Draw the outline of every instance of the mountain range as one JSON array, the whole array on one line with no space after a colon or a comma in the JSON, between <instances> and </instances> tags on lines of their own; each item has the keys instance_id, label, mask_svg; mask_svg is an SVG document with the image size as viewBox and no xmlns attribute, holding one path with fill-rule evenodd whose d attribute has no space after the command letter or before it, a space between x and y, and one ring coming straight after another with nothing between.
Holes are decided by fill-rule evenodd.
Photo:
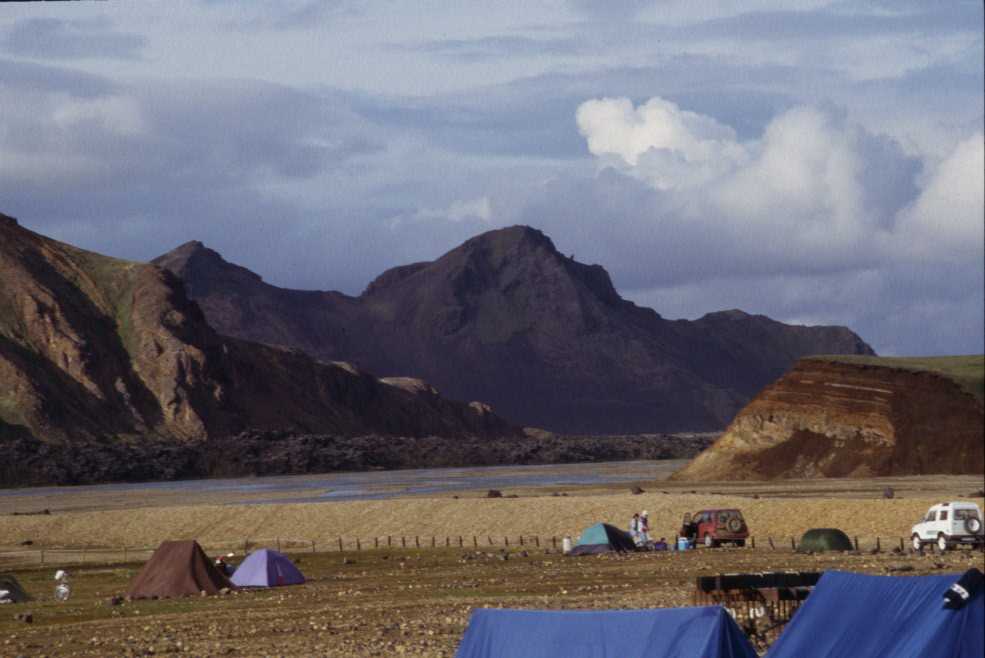
<instances>
[{"instance_id":1,"label":"mountain range","mask_svg":"<svg viewBox=\"0 0 985 658\"><path fill-rule=\"evenodd\" d=\"M0 442L22 440L20 451L29 455L35 443L73 445L111 441L135 442L156 438L178 443L254 430L282 430L339 435L378 434L413 436L498 436L520 432L479 402L469 404L445 400L426 384L409 378L380 380L345 363L319 362L300 351L259 344L216 333L197 305L187 297L182 282L169 271L150 264L119 260L76 248L28 231L7 215L0 217ZM12 459L4 461L3 468L23 468Z\"/></svg>"},{"instance_id":2,"label":"mountain range","mask_svg":"<svg viewBox=\"0 0 985 658\"><path fill-rule=\"evenodd\" d=\"M347 361L366 371L389 377L411 377L425 380L450 399L486 401L500 415L516 423L560 432L596 434L720 430L762 388L779 377L800 357L815 354L875 354L860 337L847 328L794 326L735 310L711 313L695 321L667 319L620 297L604 267L584 264L560 253L546 235L528 226L515 226L480 234L435 260L399 266L382 273L357 297L333 291L291 290L270 285L254 272L230 262L198 241L186 243L152 261L178 277L218 334L302 351L322 361Z\"/></svg>"}]
</instances>

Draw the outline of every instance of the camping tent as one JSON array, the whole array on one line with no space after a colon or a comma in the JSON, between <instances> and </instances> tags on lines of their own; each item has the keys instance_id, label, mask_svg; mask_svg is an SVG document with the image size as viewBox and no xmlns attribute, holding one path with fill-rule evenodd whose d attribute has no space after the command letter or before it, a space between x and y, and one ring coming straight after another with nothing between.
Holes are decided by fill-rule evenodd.
<instances>
[{"instance_id":1,"label":"camping tent","mask_svg":"<svg viewBox=\"0 0 985 658\"><path fill-rule=\"evenodd\" d=\"M128 594L131 598L169 598L199 594L202 590L209 594L217 594L221 588L233 587L231 582L214 566L197 542L190 540L185 541L167 541L161 544L132 581Z\"/></svg>"},{"instance_id":2,"label":"camping tent","mask_svg":"<svg viewBox=\"0 0 985 658\"><path fill-rule=\"evenodd\" d=\"M6 592L6 594L0 595L0 601L18 603L29 601L31 598L12 574L0 574L0 592Z\"/></svg>"},{"instance_id":3,"label":"camping tent","mask_svg":"<svg viewBox=\"0 0 985 658\"><path fill-rule=\"evenodd\" d=\"M250 554L236 570L231 579L234 584L238 586L269 587L274 586L300 584L305 582L304 577L294 564L284 555L276 551L267 549L261 549Z\"/></svg>"},{"instance_id":4,"label":"camping tent","mask_svg":"<svg viewBox=\"0 0 985 658\"><path fill-rule=\"evenodd\" d=\"M980 590L963 609L945 609L943 595L960 576L952 575L905 577L875 576L827 571L767 654L767 658L871 658L889 656L896 658L981 658L985 653L985 600Z\"/></svg>"},{"instance_id":5,"label":"camping tent","mask_svg":"<svg viewBox=\"0 0 985 658\"><path fill-rule=\"evenodd\" d=\"M735 622L722 607L705 607L631 610L571 611L553 611L498 609L475 609L454 658L501 658L507 656L522 656L526 658L603 658L607 657L662 658L756 658L755 652Z\"/></svg>"},{"instance_id":6,"label":"camping tent","mask_svg":"<svg viewBox=\"0 0 985 658\"><path fill-rule=\"evenodd\" d=\"M598 523L584 530L576 545L568 555L576 555L591 554L614 551L622 552L636 550L636 546L631 536L627 533L611 525L603 523Z\"/></svg>"},{"instance_id":7,"label":"camping tent","mask_svg":"<svg viewBox=\"0 0 985 658\"><path fill-rule=\"evenodd\" d=\"M809 530L803 535L797 550L801 552L849 551L855 550L853 544L850 538L844 532L839 529L833 528L817 528Z\"/></svg>"}]
</instances>

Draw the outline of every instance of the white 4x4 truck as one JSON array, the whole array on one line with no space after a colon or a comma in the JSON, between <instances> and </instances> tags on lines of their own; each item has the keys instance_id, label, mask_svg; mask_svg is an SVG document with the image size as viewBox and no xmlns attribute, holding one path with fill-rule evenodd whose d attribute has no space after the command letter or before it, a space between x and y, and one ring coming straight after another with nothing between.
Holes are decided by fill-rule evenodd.
<instances>
[{"instance_id":1,"label":"white 4x4 truck","mask_svg":"<svg viewBox=\"0 0 985 658\"><path fill-rule=\"evenodd\" d=\"M980 547L984 542L982 514L977 504L972 502L953 501L938 504L931 507L922 521L913 526L911 539L913 548L918 551L926 544L934 543L941 552L961 544L968 544Z\"/></svg>"}]
</instances>

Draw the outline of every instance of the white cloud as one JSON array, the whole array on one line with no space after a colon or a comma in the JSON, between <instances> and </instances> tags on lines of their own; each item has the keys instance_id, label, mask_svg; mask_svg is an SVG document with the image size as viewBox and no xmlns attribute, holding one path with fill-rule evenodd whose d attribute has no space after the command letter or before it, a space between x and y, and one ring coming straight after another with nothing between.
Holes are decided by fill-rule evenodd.
<instances>
[{"instance_id":1,"label":"white cloud","mask_svg":"<svg viewBox=\"0 0 985 658\"><path fill-rule=\"evenodd\" d=\"M896 237L899 252L921 259L951 259L957 257L981 257L985 240L985 136L980 132L958 144L950 156L939 165L930 178L916 202L900 214Z\"/></svg>"},{"instance_id":2,"label":"white cloud","mask_svg":"<svg viewBox=\"0 0 985 658\"><path fill-rule=\"evenodd\" d=\"M674 103L661 98L653 98L636 109L628 98L605 98L586 101L578 107L576 119L580 132L586 139L590 153L603 158L605 162L626 165L661 190L704 183L744 161L747 155L743 146L737 142L735 132L712 118L681 109Z\"/></svg>"}]
</instances>

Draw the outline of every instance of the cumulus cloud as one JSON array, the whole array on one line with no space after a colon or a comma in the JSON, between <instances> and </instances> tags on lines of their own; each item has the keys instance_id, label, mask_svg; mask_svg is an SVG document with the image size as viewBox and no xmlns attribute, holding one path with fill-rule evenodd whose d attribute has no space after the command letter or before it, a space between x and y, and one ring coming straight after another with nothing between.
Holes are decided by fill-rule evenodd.
<instances>
[{"instance_id":1,"label":"cumulus cloud","mask_svg":"<svg viewBox=\"0 0 985 658\"><path fill-rule=\"evenodd\" d=\"M558 241L560 246L608 266L617 285L635 299L673 317L695 317L713 309L738 307L795 322L840 323L854 327L883 351L901 353L979 351L982 338L983 200L983 139L980 132L961 141L941 163L908 155L895 139L872 133L836 110L799 105L778 113L755 139L739 140L727 125L657 97L635 107L628 99L603 98L583 102L576 114L576 122L600 168L594 179L552 181L527 207L523 218L560 237L577 227L576 233L593 232L593 242ZM937 311L950 318L948 328L918 329Z\"/></svg>"},{"instance_id":2,"label":"cumulus cloud","mask_svg":"<svg viewBox=\"0 0 985 658\"><path fill-rule=\"evenodd\" d=\"M981 255L985 241L985 135L979 132L958 144L950 156L937 167L914 204L901 213L898 232L901 244L897 245L901 252L916 258L940 260L958 257L973 258Z\"/></svg>"},{"instance_id":3,"label":"cumulus cloud","mask_svg":"<svg viewBox=\"0 0 985 658\"><path fill-rule=\"evenodd\" d=\"M748 157L745 150L736 140L735 132L712 118L682 109L672 102L661 98L653 98L635 109L628 98L588 100L577 109L576 119L580 132L586 139L590 152L610 162L616 158L629 167L630 171L638 172L661 190L703 183L738 165Z\"/></svg>"}]
</instances>

